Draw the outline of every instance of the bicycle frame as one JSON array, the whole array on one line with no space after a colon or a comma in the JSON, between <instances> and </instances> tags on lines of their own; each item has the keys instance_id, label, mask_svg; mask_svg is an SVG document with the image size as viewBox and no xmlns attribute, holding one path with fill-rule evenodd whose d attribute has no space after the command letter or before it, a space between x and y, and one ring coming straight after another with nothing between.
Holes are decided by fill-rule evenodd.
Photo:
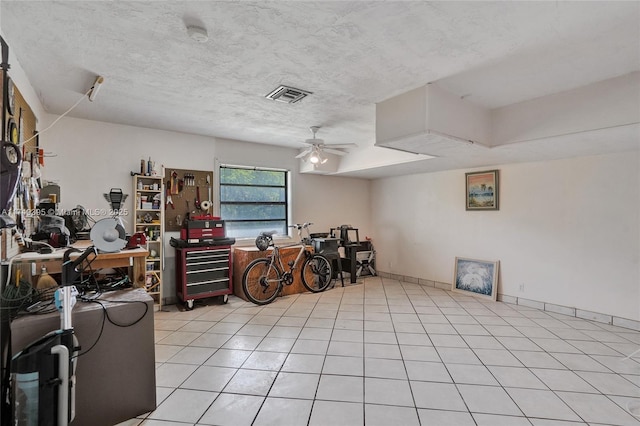
<instances>
[{"instance_id":1,"label":"bicycle frame","mask_svg":"<svg viewBox=\"0 0 640 426\"><path fill-rule=\"evenodd\" d=\"M309 247L311 239L308 228L311 223L291 225L298 230L298 237L302 236L302 229L306 229L308 237L300 238L300 242L278 246L273 243L272 233L261 233L256 240L256 246L262 251L272 246L272 251L261 258L255 259L247 266L243 274L242 283L245 294L250 301L259 305L270 303L275 299L285 285L289 286L294 283L294 271L299 269L301 282L307 290L315 293L324 291L330 283L332 270L330 261L320 254L312 253ZM287 262L288 269L283 261L280 250L284 248L300 247L295 259Z\"/></svg>"},{"instance_id":2,"label":"bicycle frame","mask_svg":"<svg viewBox=\"0 0 640 426\"><path fill-rule=\"evenodd\" d=\"M273 243L273 253L267 255L266 257L271 259L270 268L276 263L276 267L285 274L293 275L293 273L297 268L299 263L303 256L307 257L311 253L307 249L307 243L310 239L309 227L313 223L305 223L301 225L292 225L288 226L298 230L298 235L300 238L300 242L277 246ZM294 246L301 245L300 250L292 264L288 264L289 270L287 271L284 266L280 253L280 248L296 247ZM307 233L307 237L302 237L302 229L305 229ZM284 275L280 280L282 282L286 282L288 276Z\"/></svg>"},{"instance_id":3,"label":"bicycle frame","mask_svg":"<svg viewBox=\"0 0 640 426\"><path fill-rule=\"evenodd\" d=\"M303 241L301 243L297 243L289 244L281 246L273 246L273 253L266 255L267 258L271 259L270 267L276 264L276 267L280 269L284 273L292 274L297 268L300 261L303 257L304 254L305 258L310 252L307 250L306 246ZM289 267L288 272L285 268L280 253L280 249L283 248L293 247L298 245L301 244L300 249L293 263L288 264ZM285 281L287 277L283 276L279 281Z\"/></svg>"}]
</instances>

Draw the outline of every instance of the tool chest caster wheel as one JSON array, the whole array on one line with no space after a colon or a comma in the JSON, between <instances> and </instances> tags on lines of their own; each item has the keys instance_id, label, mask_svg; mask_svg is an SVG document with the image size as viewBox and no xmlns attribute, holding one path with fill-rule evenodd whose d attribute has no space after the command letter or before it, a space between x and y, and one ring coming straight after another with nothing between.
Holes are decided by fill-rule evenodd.
<instances>
[{"instance_id":1,"label":"tool chest caster wheel","mask_svg":"<svg viewBox=\"0 0 640 426\"><path fill-rule=\"evenodd\" d=\"M222 302L223 304L227 304L229 299L227 294L226 294L222 296Z\"/></svg>"},{"instance_id":2,"label":"tool chest caster wheel","mask_svg":"<svg viewBox=\"0 0 640 426\"><path fill-rule=\"evenodd\" d=\"M193 310L194 302L194 301L192 298L191 300L187 300L185 303L185 306L186 310Z\"/></svg>"}]
</instances>

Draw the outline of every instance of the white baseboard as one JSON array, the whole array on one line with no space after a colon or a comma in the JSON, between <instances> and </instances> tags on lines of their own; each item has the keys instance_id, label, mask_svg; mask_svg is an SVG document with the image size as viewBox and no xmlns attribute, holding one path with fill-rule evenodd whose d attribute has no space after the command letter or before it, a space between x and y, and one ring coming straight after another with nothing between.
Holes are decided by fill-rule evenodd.
<instances>
[{"instance_id":1,"label":"white baseboard","mask_svg":"<svg viewBox=\"0 0 640 426\"><path fill-rule=\"evenodd\" d=\"M568 307L547 302L528 299L499 293L497 296L498 301L505 303L520 305L564 315L580 318L630 329L640 331L640 321L615 316L581 309L574 307ZM377 272L379 276L400 281L447 290L451 290L451 284L434 281L424 278L405 276L378 270Z\"/></svg>"}]
</instances>

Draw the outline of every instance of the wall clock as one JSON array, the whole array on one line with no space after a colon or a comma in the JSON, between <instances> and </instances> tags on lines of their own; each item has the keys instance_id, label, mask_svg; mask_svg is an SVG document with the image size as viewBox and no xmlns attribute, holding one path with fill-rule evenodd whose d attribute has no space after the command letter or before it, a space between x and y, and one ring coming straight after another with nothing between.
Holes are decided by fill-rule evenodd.
<instances>
[{"instance_id":1,"label":"wall clock","mask_svg":"<svg viewBox=\"0 0 640 426\"><path fill-rule=\"evenodd\" d=\"M8 121L7 129L8 135L7 135L10 142L16 144L18 143L19 135L18 129L15 122L11 117Z\"/></svg>"},{"instance_id":2,"label":"wall clock","mask_svg":"<svg viewBox=\"0 0 640 426\"><path fill-rule=\"evenodd\" d=\"M13 82L11 78L7 77L7 90L5 102L7 107L7 111L9 115L13 115L15 110L15 87Z\"/></svg>"}]
</instances>

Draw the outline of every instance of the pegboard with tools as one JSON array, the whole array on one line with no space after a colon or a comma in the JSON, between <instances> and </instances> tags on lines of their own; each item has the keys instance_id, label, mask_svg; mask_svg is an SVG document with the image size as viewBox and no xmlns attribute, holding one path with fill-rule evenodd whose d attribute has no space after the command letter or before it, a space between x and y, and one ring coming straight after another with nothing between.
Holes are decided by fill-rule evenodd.
<instances>
[{"instance_id":1,"label":"pegboard with tools","mask_svg":"<svg viewBox=\"0 0 640 426\"><path fill-rule=\"evenodd\" d=\"M33 232L36 225L34 212L38 205L38 198L41 185L41 175L40 170L44 165L44 152L39 146L39 138L33 136L36 134L37 120L35 115L18 88L12 81L9 72L7 78L8 92L0 95L0 110L5 120L1 127L5 130L1 140L17 144L21 144L26 141L20 149L22 160L21 176L9 215L16 221L16 227L11 229L7 228L0 230L0 259L4 260L12 257L19 253L20 246L13 233L18 232L22 235L27 236ZM0 71L0 84L4 76L4 71ZM3 174L3 179L8 178Z\"/></svg>"},{"instance_id":2,"label":"pegboard with tools","mask_svg":"<svg viewBox=\"0 0 640 426\"><path fill-rule=\"evenodd\" d=\"M212 214L213 184L213 172L183 169L173 169L169 167L165 167L164 181L166 194L165 195L165 231L171 232L180 231L184 222L188 217L197 215Z\"/></svg>"}]
</instances>

